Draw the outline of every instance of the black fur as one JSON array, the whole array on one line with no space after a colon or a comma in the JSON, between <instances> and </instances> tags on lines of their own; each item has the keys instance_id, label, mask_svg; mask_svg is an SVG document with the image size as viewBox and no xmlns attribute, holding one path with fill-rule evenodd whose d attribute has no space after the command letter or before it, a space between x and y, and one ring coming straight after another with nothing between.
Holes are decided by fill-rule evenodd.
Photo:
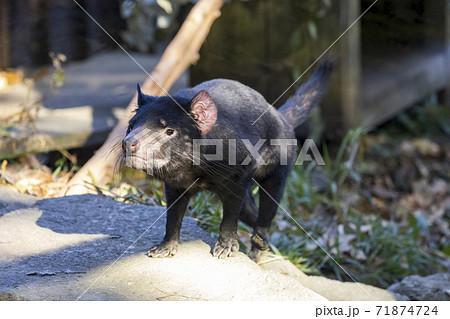
<instances>
[{"instance_id":1,"label":"black fur","mask_svg":"<svg viewBox=\"0 0 450 319\"><path fill-rule=\"evenodd\" d=\"M326 87L328 83L328 79L333 69L333 63L329 61L324 61L318 68L307 82L299 88L293 96L287 100L285 104L278 110L287 120L293 127L296 127L303 123L307 118L312 107L318 103L325 92Z\"/></svg>"},{"instance_id":2,"label":"black fur","mask_svg":"<svg viewBox=\"0 0 450 319\"><path fill-rule=\"evenodd\" d=\"M331 63L323 63L306 84L277 111L256 91L236 81L218 79L202 83L194 88L184 89L172 97L151 97L144 95L138 87L138 107L134 116L130 121L123 147L124 152L134 168L144 170L150 166L148 161L137 156L139 150L144 150L157 160L152 163L152 175L164 181L168 209L167 216L166 234L161 244L151 248L147 255L154 257L172 256L176 253L182 220L190 198L199 191L206 190L217 194L223 203L223 219L220 226L219 238L213 250L213 255L222 259L234 255L239 249L237 234L238 217L253 227L252 245L250 257L257 261L262 251L268 250L269 229L281 199L288 174L295 160L297 147L293 144L287 148L287 158L286 165L280 164L280 147L269 143L274 139L295 139L294 128L305 120L312 106L317 103L326 88L331 70ZM193 139L207 140L218 139L223 140L223 160L206 160L207 154L215 154L216 150L215 146L205 146L201 148L200 165L193 163ZM250 155L248 165L242 165L250 153L243 140L247 138L253 146L261 139L265 140L258 152L265 164ZM259 192L259 209L255 204L251 191L255 181L262 186ZM229 147L236 143L235 161L230 162ZM171 161L165 162L161 159L170 150ZM146 135L141 133L145 127ZM259 121L252 125L259 116Z\"/></svg>"}]
</instances>

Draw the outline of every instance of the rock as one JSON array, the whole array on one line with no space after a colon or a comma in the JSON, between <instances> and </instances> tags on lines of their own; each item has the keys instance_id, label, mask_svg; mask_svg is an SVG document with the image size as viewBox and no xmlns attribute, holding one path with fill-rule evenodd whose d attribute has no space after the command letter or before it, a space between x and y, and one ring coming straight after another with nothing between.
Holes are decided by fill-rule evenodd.
<instances>
[{"instance_id":1,"label":"rock","mask_svg":"<svg viewBox=\"0 0 450 319\"><path fill-rule=\"evenodd\" d=\"M164 259L151 259L142 254L136 254L130 257L121 259L116 263L106 265L92 269L84 275L73 275L57 274L53 276L45 276L31 285L25 285L14 291L14 297L35 300L75 300L81 296L80 300L298 300L327 300L288 277L279 274L266 272L260 268L240 252L237 257L221 260L213 258L210 253L210 246L198 240L181 243L176 257Z\"/></svg>"},{"instance_id":2,"label":"rock","mask_svg":"<svg viewBox=\"0 0 450 319\"><path fill-rule=\"evenodd\" d=\"M388 288L389 291L396 295L398 300L427 301L449 301L450 299L449 291L450 287L450 273L441 273L423 277L417 275L405 277L402 281L393 285Z\"/></svg>"},{"instance_id":3,"label":"rock","mask_svg":"<svg viewBox=\"0 0 450 319\"><path fill-rule=\"evenodd\" d=\"M7 212L17 209L29 207L33 205L37 201L36 197L19 193L16 191L7 187L0 186L0 216Z\"/></svg>"},{"instance_id":4,"label":"rock","mask_svg":"<svg viewBox=\"0 0 450 319\"><path fill-rule=\"evenodd\" d=\"M192 218L184 218L179 249L176 257L163 259L148 258L144 253L149 247L162 239L165 229L165 208L121 203L110 198L96 195L82 195L48 199L37 201L35 197L19 194L0 186L0 300L103 300L327 300L395 300L391 294L381 289L362 284L340 282L321 277L305 275L290 262L281 258L264 259L259 266L240 252L236 257L223 260L211 257L211 248L215 241L212 235L202 230Z\"/></svg>"},{"instance_id":5,"label":"rock","mask_svg":"<svg viewBox=\"0 0 450 319\"><path fill-rule=\"evenodd\" d=\"M302 286L306 287L326 298L333 301L392 301L396 300L393 294L383 289L360 283L350 282L341 282L339 281L317 276L308 276L302 272L290 262L278 256L274 258L267 254L260 263L261 268L271 271L286 275L298 281Z\"/></svg>"},{"instance_id":6,"label":"rock","mask_svg":"<svg viewBox=\"0 0 450 319\"><path fill-rule=\"evenodd\" d=\"M153 207L117 202L110 198L96 195L82 195L40 200L35 203L27 196L4 194L2 189L0 201L3 207L0 222L0 300L108 300L327 300L291 277L262 269L241 252L236 257L220 260L211 256L211 248L215 241L211 235L203 230L190 218L184 218L181 236L181 243L177 254L174 258L156 259L149 258L144 254L150 246L159 242L163 238L165 227L165 208Z\"/></svg>"}]
</instances>

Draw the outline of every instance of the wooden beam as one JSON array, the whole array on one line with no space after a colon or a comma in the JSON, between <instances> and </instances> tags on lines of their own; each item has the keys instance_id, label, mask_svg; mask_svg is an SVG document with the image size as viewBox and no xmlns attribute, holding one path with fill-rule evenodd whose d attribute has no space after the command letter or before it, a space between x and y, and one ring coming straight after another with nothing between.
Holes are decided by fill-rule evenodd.
<instances>
[{"instance_id":1,"label":"wooden beam","mask_svg":"<svg viewBox=\"0 0 450 319\"><path fill-rule=\"evenodd\" d=\"M446 71L448 60L442 52L428 52L424 49L423 52L417 52L409 56L403 56L401 60L397 58L395 63L384 64L382 68L364 70L361 89L362 99L362 127L371 128L393 117L399 112L416 102L422 99L431 92L435 92L448 85L448 71Z\"/></svg>"}]
</instances>

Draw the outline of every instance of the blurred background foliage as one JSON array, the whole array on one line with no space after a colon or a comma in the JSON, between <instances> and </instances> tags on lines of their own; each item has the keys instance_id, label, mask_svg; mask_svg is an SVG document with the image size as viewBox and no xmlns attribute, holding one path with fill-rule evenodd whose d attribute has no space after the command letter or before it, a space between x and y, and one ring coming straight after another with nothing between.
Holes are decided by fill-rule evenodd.
<instances>
[{"instance_id":1,"label":"blurred background foliage","mask_svg":"<svg viewBox=\"0 0 450 319\"><path fill-rule=\"evenodd\" d=\"M179 29L180 23L178 18L182 7L188 4L195 4L198 0L144 0L140 1L130 0L122 0L120 10L121 16L126 22L126 30L121 33L122 39L127 43L130 48L143 52L150 52L158 41L165 40Z\"/></svg>"},{"instance_id":2,"label":"blurred background foliage","mask_svg":"<svg viewBox=\"0 0 450 319\"><path fill-rule=\"evenodd\" d=\"M392 119L368 131L356 125L334 140L320 139L328 125L322 121L319 107L309 120L310 129L299 136L315 138L326 163L324 167L310 161L294 168L289 178L281 207L273 223L271 246L274 253L290 260L303 272L345 280L351 280L324 249L357 280L384 288L411 274L425 275L449 270L450 249L450 113L448 105L442 105L437 92L431 92L426 98L399 113ZM191 85L217 77L236 79L256 89L271 103L329 46L338 30L335 19L339 1L323 0L248 1L234 0L227 2L202 48L200 61L190 69ZM115 36L120 35L126 48L145 53L160 53L175 34L195 0L121 0L114 3L104 20L98 20ZM36 42L47 43L43 36L45 30L63 40L60 48L67 49L67 56L55 53L51 57L54 68L52 75L55 87L62 86L65 78L62 62L81 59L100 50L111 50L112 46L88 26L84 14L62 2L49 9L46 1L34 13L50 10L51 22L69 19L71 27L67 29L41 28L38 37L32 36L45 22L38 17L24 39L12 48L12 52L24 52L23 56L15 55L11 66L43 64L48 60L48 47L27 53L26 47L37 48ZM411 52L418 47L431 47L427 41L436 35L432 32L423 30L423 1L398 1L380 1L362 22L362 45L364 54L381 56L386 46L369 38L383 39L397 51ZM42 197L53 197L83 162L64 149L40 157L24 155L2 161L0 169L0 182L23 192ZM150 205L165 205L162 184L139 172L125 169L121 185L95 186L98 192L122 201ZM222 215L222 205L215 195L200 192L189 206L188 213L205 229L217 234ZM242 252L249 251L251 228L239 222L239 237ZM383 57L371 62L375 69L398 64L403 60L401 56L391 60ZM25 81L22 70L6 72L0 79L12 83ZM8 122L0 122L0 137L8 136L13 128L11 117ZM33 123L33 114L21 111L16 122ZM85 4L95 12L102 12L93 1ZM79 149L87 157L92 154L93 149ZM328 119L334 116L329 109L321 116ZM362 9L366 8L372 1L362 1ZM422 84L426 77L418 77L415 81ZM390 28L395 23L403 32ZM45 165L36 160L46 157ZM77 14L60 14L68 10ZM26 40L32 38L31 46Z\"/></svg>"}]
</instances>

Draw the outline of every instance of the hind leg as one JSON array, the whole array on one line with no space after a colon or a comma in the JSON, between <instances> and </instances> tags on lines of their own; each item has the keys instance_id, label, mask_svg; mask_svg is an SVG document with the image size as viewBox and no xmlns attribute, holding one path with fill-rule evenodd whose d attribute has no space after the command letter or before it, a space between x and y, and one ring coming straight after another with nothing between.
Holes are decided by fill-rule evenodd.
<instances>
[{"instance_id":1,"label":"hind leg","mask_svg":"<svg viewBox=\"0 0 450 319\"><path fill-rule=\"evenodd\" d=\"M258 214L258 209L257 207L251 191L251 186L247 191L245 195L239 216L239 219L243 222L249 226L253 228L256 222Z\"/></svg>"},{"instance_id":2,"label":"hind leg","mask_svg":"<svg viewBox=\"0 0 450 319\"><path fill-rule=\"evenodd\" d=\"M259 213L254 226L253 234L251 240L252 246L249 255L250 258L257 262L259 259L263 251L267 251L269 248L269 232L272 221L277 211L279 202L281 201L286 181L290 168L289 166L280 166L279 168L260 182L259 197Z\"/></svg>"}]
</instances>

